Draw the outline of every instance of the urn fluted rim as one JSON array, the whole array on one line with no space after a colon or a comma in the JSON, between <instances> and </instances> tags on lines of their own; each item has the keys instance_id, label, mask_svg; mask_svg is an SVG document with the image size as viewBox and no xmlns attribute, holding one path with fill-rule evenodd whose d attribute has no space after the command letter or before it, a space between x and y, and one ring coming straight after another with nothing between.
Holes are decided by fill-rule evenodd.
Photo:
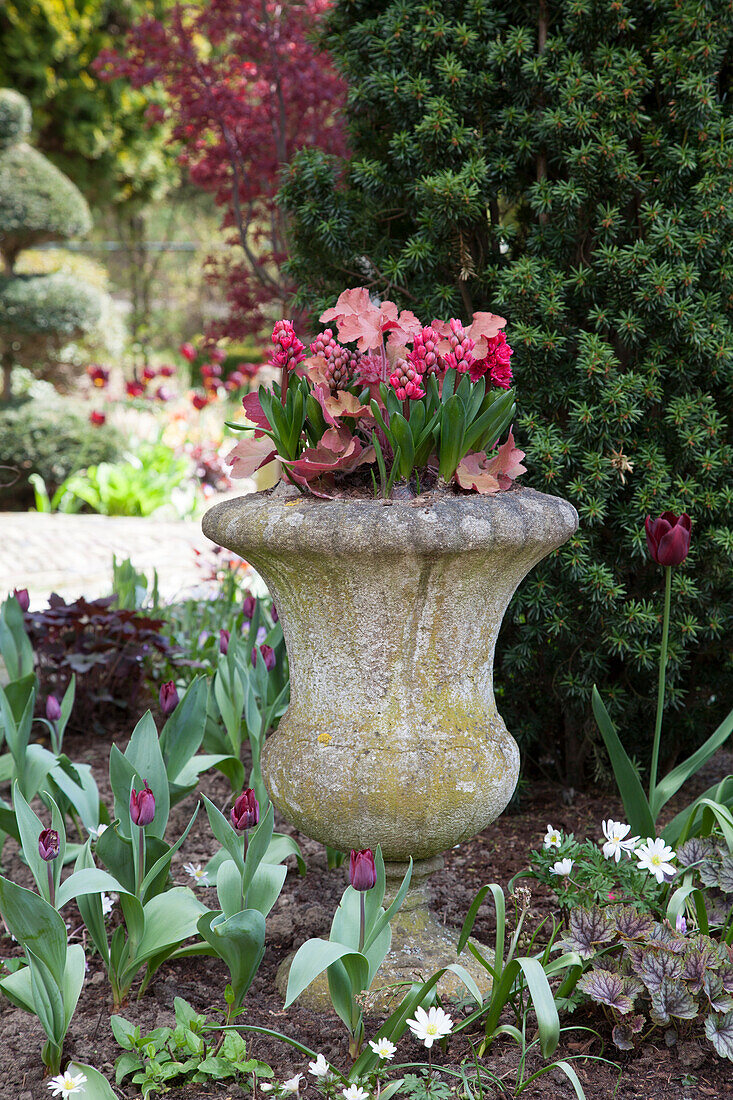
<instances>
[{"instance_id":1,"label":"urn fluted rim","mask_svg":"<svg viewBox=\"0 0 733 1100\"><path fill-rule=\"evenodd\" d=\"M203 517L202 528L206 536L232 550L240 539L254 536L271 551L319 553L337 556L417 553L454 554L483 549L490 545L521 549L536 542L549 549L562 545L578 527L577 510L565 499L518 486L511 490L489 495L449 495L423 502L419 497L408 501L354 498L324 500L287 490L283 493L269 490L223 501L213 506Z\"/></svg>"}]
</instances>

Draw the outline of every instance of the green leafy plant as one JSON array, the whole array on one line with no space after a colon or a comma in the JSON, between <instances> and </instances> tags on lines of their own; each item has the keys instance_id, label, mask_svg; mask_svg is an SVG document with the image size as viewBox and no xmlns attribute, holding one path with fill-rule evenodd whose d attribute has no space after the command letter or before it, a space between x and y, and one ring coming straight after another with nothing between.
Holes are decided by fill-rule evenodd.
<instances>
[{"instance_id":1,"label":"green leafy plant","mask_svg":"<svg viewBox=\"0 0 733 1100\"><path fill-rule=\"evenodd\" d=\"M170 846L164 839L170 808L170 792L168 775L152 714L148 711L136 725L124 754L113 744L110 755L110 783L113 792L115 821L96 840L95 853L115 880L106 888L119 893L124 923L117 926L109 942L100 898L96 896L79 898L79 909L92 941L99 952L111 984L115 1007L122 1004L140 970L146 968L139 995L143 993L158 968L188 939L197 934L197 921L207 910L187 887L168 887L169 871L173 856L183 843L195 820L198 806L182 835ZM94 861L88 845L79 856L79 869L93 869ZM139 802L145 791L146 803L142 817Z\"/></svg>"},{"instance_id":2,"label":"green leafy plant","mask_svg":"<svg viewBox=\"0 0 733 1100\"><path fill-rule=\"evenodd\" d=\"M197 1014L185 1000L176 997L174 1001L175 1026L157 1028L146 1034L141 1034L140 1028L118 1015L112 1015L111 1024L115 1038L124 1051L117 1059L115 1065L116 1084L121 1084L128 1076L139 1088L143 1097L170 1092L171 1085L204 1084L227 1080L244 1083L246 1078L251 1079L253 1095L259 1079L271 1079L274 1071L265 1063L247 1056L246 1041L234 1030L226 1031L222 1042L219 1035L212 1031L206 1016Z\"/></svg>"},{"instance_id":3,"label":"green leafy plant","mask_svg":"<svg viewBox=\"0 0 733 1100\"><path fill-rule=\"evenodd\" d=\"M233 812L235 818L240 801L244 800L253 812L247 817L255 826L242 824L242 829L236 829L207 797L203 796L212 831L222 848L207 866L207 876L215 875L220 911L203 913L198 922L198 931L208 946L208 951L223 959L230 971L231 987L226 1020L228 1024L240 1007L264 956L266 923L265 919L278 898L287 874L287 868L281 864L290 855L295 855L304 867L299 847L290 837L273 833L274 809L270 802L260 821L253 821L260 813L251 788L237 799ZM195 948L189 953L203 953L203 949Z\"/></svg>"},{"instance_id":4,"label":"green leafy plant","mask_svg":"<svg viewBox=\"0 0 733 1100\"><path fill-rule=\"evenodd\" d=\"M387 909L383 908L386 881L381 848L377 848L372 864L376 874L370 888L348 886L334 916L328 940L310 939L298 949L290 968L285 1004L287 1008L325 970L328 975L328 986L334 1010L349 1030L351 1055L356 1059L362 1046L364 1035L363 1006L357 999L358 995L368 989L391 944L391 920L400 908L409 888L412 871L412 860L394 900Z\"/></svg>"},{"instance_id":5,"label":"green leafy plant","mask_svg":"<svg viewBox=\"0 0 733 1100\"><path fill-rule=\"evenodd\" d=\"M665 589L655 725L653 735L648 794L644 792L637 770L625 750L597 689L593 689L593 711L610 758L616 781L632 830L646 836L654 836L658 817L663 807L729 738L733 730L733 709L713 734L694 753L659 780L658 768L665 701L665 691L672 590L672 569L686 559L690 544L690 520L688 516L666 512L656 520L646 517L647 542L650 556L665 569ZM688 805L663 830L662 835L667 842L673 844L679 839L682 824L692 807ZM729 787L733 796L733 781Z\"/></svg>"},{"instance_id":6,"label":"green leafy plant","mask_svg":"<svg viewBox=\"0 0 733 1100\"><path fill-rule=\"evenodd\" d=\"M497 1034L507 1033L523 1045L524 1041L520 1028L529 1002L533 1006L537 1021L540 1048L544 1057L549 1058L557 1048L560 1032L558 1007L567 1005L583 968L582 958L571 948L553 959L552 955L557 935L556 927L542 949L533 954L519 955L518 948L531 898L529 890L520 886L515 891L515 903L518 899L514 931L507 941L506 901L503 890L497 883L482 886L473 901L464 922L458 944L459 955L466 947L492 978L491 992L480 1008L473 1011L455 1030L463 1030L479 1019L483 1022L485 1036L479 1047L479 1058ZM492 897L496 912L496 932L493 958L486 957L469 937L481 904L489 893ZM508 1006L515 1016L515 1024L500 1025L501 1015ZM549 979L561 978L554 992ZM531 938L530 947L538 940L539 928Z\"/></svg>"},{"instance_id":7,"label":"green leafy plant","mask_svg":"<svg viewBox=\"0 0 733 1100\"><path fill-rule=\"evenodd\" d=\"M578 981L579 989L604 1008L613 1025L613 1041L620 1050L630 1050L657 1026L680 1036L704 1033L720 1056L733 1059L733 952L697 930L688 935L681 924L678 930L628 906L612 906L601 910L596 907L574 909L570 915L570 927L564 942L568 948L594 964Z\"/></svg>"}]
</instances>

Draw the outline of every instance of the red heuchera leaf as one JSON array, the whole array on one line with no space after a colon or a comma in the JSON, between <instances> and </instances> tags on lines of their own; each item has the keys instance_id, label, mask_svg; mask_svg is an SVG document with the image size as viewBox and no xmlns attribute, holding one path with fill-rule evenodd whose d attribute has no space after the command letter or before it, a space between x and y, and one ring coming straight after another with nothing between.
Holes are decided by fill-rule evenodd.
<instances>
[{"instance_id":1,"label":"red heuchera leaf","mask_svg":"<svg viewBox=\"0 0 733 1100\"><path fill-rule=\"evenodd\" d=\"M384 335L389 332L390 344L403 343L421 329L421 322L409 311L398 312L396 304L387 300L378 307L371 302L367 288L359 287L342 292L335 306L323 313L319 320L324 323L337 321L339 340L344 343L356 341L358 349L363 353L382 346Z\"/></svg>"},{"instance_id":2,"label":"red heuchera leaf","mask_svg":"<svg viewBox=\"0 0 733 1100\"><path fill-rule=\"evenodd\" d=\"M270 430L271 426L261 406L258 394L255 392L247 394L242 400L242 404L248 421L256 425L258 430L255 434L256 439L262 436L262 429Z\"/></svg>"},{"instance_id":3,"label":"red heuchera leaf","mask_svg":"<svg viewBox=\"0 0 733 1100\"><path fill-rule=\"evenodd\" d=\"M363 463L372 462L377 458L373 447L364 448L358 439L345 426L329 429L323 436L316 447L306 448L297 460L287 463L287 469L295 481L306 484L326 473L350 473Z\"/></svg>"},{"instance_id":4,"label":"red heuchera leaf","mask_svg":"<svg viewBox=\"0 0 733 1100\"><path fill-rule=\"evenodd\" d=\"M525 453L516 447L512 431L510 430L506 441L499 449L496 455L490 458L483 452L473 452L466 455L457 468L455 474L456 481L463 489L473 489L480 493L487 494L510 488L516 478L527 470L520 461L525 457Z\"/></svg>"},{"instance_id":5,"label":"red heuchera leaf","mask_svg":"<svg viewBox=\"0 0 733 1100\"><path fill-rule=\"evenodd\" d=\"M241 440L226 457L226 462L232 466L230 477L235 478L251 477L254 472L278 457L270 437L256 433Z\"/></svg>"}]
</instances>

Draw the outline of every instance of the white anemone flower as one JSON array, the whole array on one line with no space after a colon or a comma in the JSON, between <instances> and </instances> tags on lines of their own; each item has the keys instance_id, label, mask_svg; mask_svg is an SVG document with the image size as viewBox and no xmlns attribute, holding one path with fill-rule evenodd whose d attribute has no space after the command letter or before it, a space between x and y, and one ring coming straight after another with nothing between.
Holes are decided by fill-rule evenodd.
<instances>
[{"instance_id":1,"label":"white anemone flower","mask_svg":"<svg viewBox=\"0 0 733 1100\"><path fill-rule=\"evenodd\" d=\"M369 1094L366 1090L355 1084L342 1090L342 1094L345 1100L368 1100Z\"/></svg>"},{"instance_id":2,"label":"white anemone flower","mask_svg":"<svg viewBox=\"0 0 733 1100\"><path fill-rule=\"evenodd\" d=\"M550 824L548 824L546 834L543 843L545 848L548 849L552 847L560 847L562 843L562 836L560 831L556 829Z\"/></svg>"},{"instance_id":3,"label":"white anemone flower","mask_svg":"<svg viewBox=\"0 0 733 1100\"><path fill-rule=\"evenodd\" d=\"M550 869L550 873L562 877L566 877L570 875L574 865L574 861L570 858L565 858L556 862Z\"/></svg>"},{"instance_id":4,"label":"white anemone flower","mask_svg":"<svg viewBox=\"0 0 733 1100\"><path fill-rule=\"evenodd\" d=\"M629 854L634 850L640 839L640 836L628 837L631 828L628 824L610 819L602 821L602 828L606 841L603 845L603 854L606 859L614 859L618 864L623 851Z\"/></svg>"},{"instance_id":5,"label":"white anemone flower","mask_svg":"<svg viewBox=\"0 0 733 1100\"><path fill-rule=\"evenodd\" d=\"M324 1055L319 1053L317 1056L316 1060L309 1063L309 1072L315 1077L319 1079L326 1079L330 1077L330 1069L329 1064L325 1058Z\"/></svg>"},{"instance_id":6,"label":"white anemone flower","mask_svg":"<svg viewBox=\"0 0 733 1100\"><path fill-rule=\"evenodd\" d=\"M86 1074L81 1073L77 1075L73 1075L67 1070L66 1072L50 1079L46 1086L52 1091L52 1096L62 1097L62 1100L67 1100L67 1098L84 1093L84 1085L87 1080Z\"/></svg>"},{"instance_id":7,"label":"white anemone flower","mask_svg":"<svg viewBox=\"0 0 733 1100\"><path fill-rule=\"evenodd\" d=\"M103 892L102 892L100 896L103 916L106 918L111 914L113 907L116 895L109 895Z\"/></svg>"},{"instance_id":8,"label":"white anemone flower","mask_svg":"<svg viewBox=\"0 0 733 1100\"><path fill-rule=\"evenodd\" d=\"M452 1030L453 1025L451 1016L445 1013L443 1009L435 1006L431 1007L427 1013L421 1006L416 1009L415 1019L406 1021L416 1039L424 1043L426 1049L430 1049L435 1041L440 1039L449 1034Z\"/></svg>"},{"instance_id":9,"label":"white anemone flower","mask_svg":"<svg viewBox=\"0 0 733 1100\"><path fill-rule=\"evenodd\" d=\"M283 1082L280 1091L282 1095L298 1094L300 1089L300 1082L304 1074L299 1073L290 1080Z\"/></svg>"},{"instance_id":10,"label":"white anemone flower","mask_svg":"<svg viewBox=\"0 0 733 1100\"><path fill-rule=\"evenodd\" d=\"M640 869L644 869L656 877L658 883L663 884L666 875L674 875L676 869L669 861L677 857L674 850L661 839L647 838L645 843L639 846L635 853Z\"/></svg>"},{"instance_id":11,"label":"white anemone flower","mask_svg":"<svg viewBox=\"0 0 733 1100\"><path fill-rule=\"evenodd\" d=\"M384 1037L381 1037L376 1040L370 1040L369 1045L373 1052L382 1060L389 1060L393 1058L397 1048L391 1041Z\"/></svg>"},{"instance_id":12,"label":"white anemone flower","mask_svg":"<svg viewBox=\"0 0 733 1100\"><path fill-rule=\"evenodd\" d=\"M206 870L202 868L200 864L186 863L183 868L189 876L194 879L196 885L208 888L211 884Z\"/></svg>"}]
</instances>

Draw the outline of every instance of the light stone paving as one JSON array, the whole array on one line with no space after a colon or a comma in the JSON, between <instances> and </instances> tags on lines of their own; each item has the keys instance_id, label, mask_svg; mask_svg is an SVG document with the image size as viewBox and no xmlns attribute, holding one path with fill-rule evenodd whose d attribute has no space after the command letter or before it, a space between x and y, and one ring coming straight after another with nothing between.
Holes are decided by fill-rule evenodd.
<instances>
[{"instance_id":1,"label":"light stone paving","mask_svg":"<svg viewBox=\"0 0 733 1100\"><path fill-rule=\"evenodd\" d=\"M202 589L207 570L201 568L194 550L200 550L211 561L214 544L203 535L198 521L161 521L154 518L113 517L99 515L24 513L0 513L0 599L16 587L29 589L32 609L44 608L52 591L71 601L82 596L91 599L111 594L113 554L120 561L129 557L137 570L142 571L152 580L153 571L157 570L161 595L167 601Z\"/></svg>"}]
</instances>

